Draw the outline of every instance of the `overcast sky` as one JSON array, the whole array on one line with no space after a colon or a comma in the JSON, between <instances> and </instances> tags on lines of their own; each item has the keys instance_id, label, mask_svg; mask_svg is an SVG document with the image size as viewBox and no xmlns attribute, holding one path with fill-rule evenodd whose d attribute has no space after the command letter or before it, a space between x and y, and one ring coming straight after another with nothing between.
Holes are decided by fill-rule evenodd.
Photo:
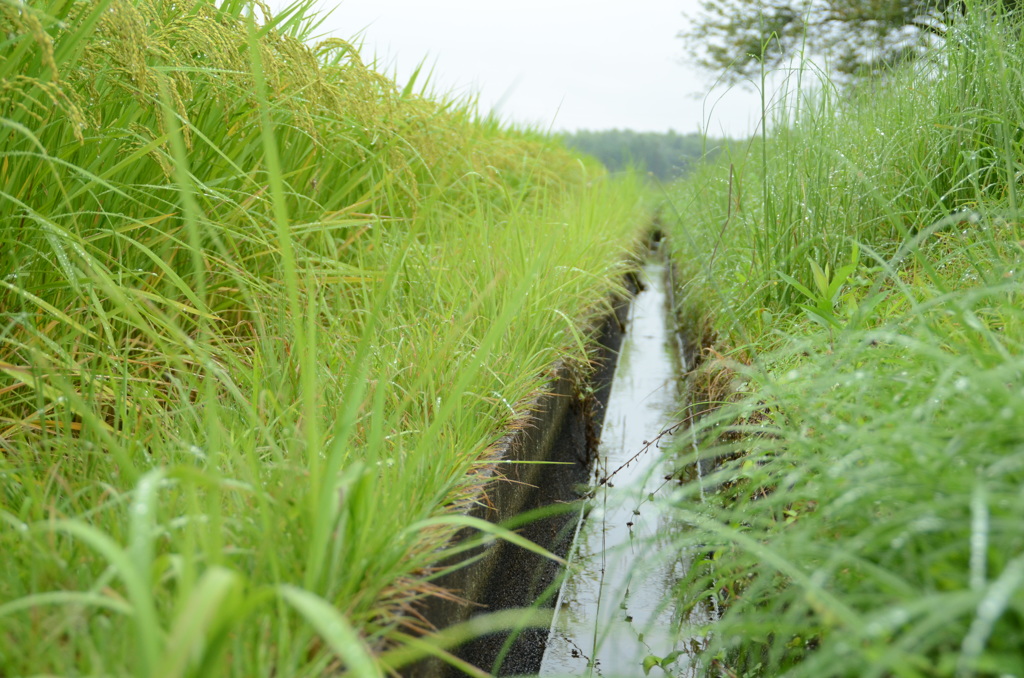
<instances>
[{"instance_id":1,"label":"overcast sky","mask_svg":"<svg viewBox=\"0 0 1024 678\"><path fill-rule=\"evenodd\" d=\"M752 132L759 99L755 93L741 89L708 91L714 76L685 61L686 49L676 34L687 26L686 14L694 15L697 0L527 0L499 3L490 0L317 0L321 11L334 10L320 30L343 39L362 38L364 59L376 56L380 67L403 83L422 60L432 69L434 91L479 95L482 110L496 110L503 119L560 130L627 128L642 131L707 132L712 135L744 136ZM288 4L288 0L276 0L270 4L276 9Z\"/></svg>"}]
</instances>

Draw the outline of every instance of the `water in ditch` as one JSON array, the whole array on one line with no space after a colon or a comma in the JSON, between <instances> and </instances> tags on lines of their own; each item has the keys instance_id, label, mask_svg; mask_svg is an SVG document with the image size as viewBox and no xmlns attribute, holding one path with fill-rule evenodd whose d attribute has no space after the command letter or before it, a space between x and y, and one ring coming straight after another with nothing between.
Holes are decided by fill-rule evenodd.
<instances>
[{"instance_id":1,"label":"water in ditch","mask_svg":"<svg viewBox=\"0 0 1024 678\"><path fill-rule=\"evenodd\" d=\"M671 423L678 406L676 343L669 319L664 263L652 262L645 267L645 288L633 302L606 413L601 440L598 479L615 472L607 484L597 486L586 520L581 522L570 559L570 569L559 595L540 676L643 676L645 658L652 675L697 676L694 656L704 643L703 637L685 630L708 621L710 615L697 610L683 619L673 604L672 586L684 575L690 563L687 554L672 545L673 535L685 527L673 524L667 503L666 475L672 472L657 446L635 456ZM663 660L663 665L651 666L653 660Z\"/></svg>"}]
</instances>

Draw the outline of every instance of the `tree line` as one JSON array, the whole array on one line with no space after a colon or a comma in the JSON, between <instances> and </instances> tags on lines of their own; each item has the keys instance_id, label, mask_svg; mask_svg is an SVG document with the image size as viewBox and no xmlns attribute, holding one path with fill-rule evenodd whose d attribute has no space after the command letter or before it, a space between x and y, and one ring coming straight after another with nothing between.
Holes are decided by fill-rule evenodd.
<instances>
[{"instance_id":1,"label":"tree line","mask_svg":"<svg viewBox=\"0 0 1024 678\"><path fill-rule=\"evenodd\" d=\"M563 139L569 147L592 156L600 161L613 173L631 165L641 168L663 181L668 181L684 176L692 165L704 159L713 157L720 146L720 140L707 138L698 133L682 134L671 131L664 133L614 129L601 131L589 131L585 130L563 134Z\"/></svg>"}]
</instances>

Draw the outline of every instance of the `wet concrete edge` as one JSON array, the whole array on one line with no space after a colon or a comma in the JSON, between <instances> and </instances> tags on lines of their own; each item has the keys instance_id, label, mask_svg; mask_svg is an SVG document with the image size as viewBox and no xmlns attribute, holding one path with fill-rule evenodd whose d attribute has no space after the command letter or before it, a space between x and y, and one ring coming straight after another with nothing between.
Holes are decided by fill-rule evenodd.
<instances>
[{"instance_id":1,"label":"wet concrete edge","mask_svg":"<svg viewBox=\"0 0 1024 678\"><path fill-rule=\"evenodd\" d=\"M505 436L499 445L503 460L491 472L499 479L486 486L486 500L470 514L497 524L531 509L581 499L578 489L586 487L600 434L631 298L614 299L613 310L600 321L594 357L597 367L583 385L564 364L557 367L549 387L534 400L530 424ZM436 597L429 600L422 611L424 618L439 629L465 621L474 615L506 609L529 607L561 575L560 566L549 560L501 540L488 547L479 561L436 582L470 603ZM564 558L572 543L579 512L572 511L533 522L520 529L518 533ZM540 670L548 629L527 629L517 637L496 675L535 674ZM483 636L452 651L455 656L490 672L507 639L507 632ZM426 659L401 672L410 678L435 678L466 675L436 659ZM637 278L631 275L626 282L632 295L638 290ZM519 461L543 461L566 462L555 465L513 463ZM553 610L557 589L542 607Z\"/></svg>"}]
</instances>

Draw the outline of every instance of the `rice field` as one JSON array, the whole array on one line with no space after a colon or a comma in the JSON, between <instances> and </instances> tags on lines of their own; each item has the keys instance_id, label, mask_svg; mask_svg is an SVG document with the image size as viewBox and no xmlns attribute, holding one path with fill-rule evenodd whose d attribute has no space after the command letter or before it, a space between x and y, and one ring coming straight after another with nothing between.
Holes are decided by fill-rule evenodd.
<instances>
[{"instance_id":1,"label":"rice field","mask_svg":"<svg viewBox=\"0 0 1024 678\"><path fill-rule=\"evenodd\" d=\"M302 1L274 15L258 1L41 0L0 5L0 503L0 675L272 676L381 675L426 652L445 656L444 648L415 640L432 632L417 614L424 599L438 593L431 580L465 508L485 499L481 476L501 435L530 420L526 404L561 363L585 373L590 348L586 329L620 285L649 214L644 188L632 175L615 178L538 131L505 125L477 113L472 101L446 99L393 83L341 39L311 44L317 21ZM473 523L487 539L502 530Z\"/></svg>"}]
</instances>

